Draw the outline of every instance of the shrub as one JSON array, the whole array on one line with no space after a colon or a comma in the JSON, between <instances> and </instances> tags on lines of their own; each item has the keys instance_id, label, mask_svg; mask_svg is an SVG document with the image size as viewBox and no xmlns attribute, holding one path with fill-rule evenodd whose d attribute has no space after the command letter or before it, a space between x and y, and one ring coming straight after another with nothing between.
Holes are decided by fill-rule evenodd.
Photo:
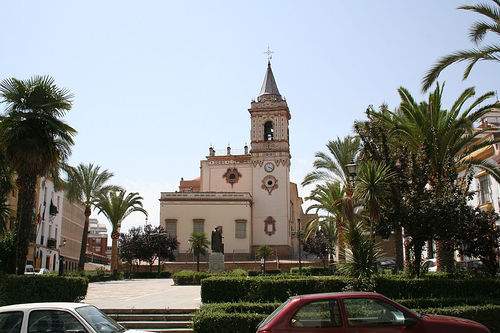
<instances>
[{"instance_id":1,"label":"shrub","mask_svg":"<svg viewBox=\"0 0 500 333\"><path fill-rule=\"evenodd\" d=\"M419 312L431 314L435 314L451 316L464 318L472 320L481 323L489 328L492 333L500 333L500 305L487 304L489 305L473 306L461 306L445 308L434 308L422 309L416 310Z\"/></svg>"},{"instance_id":2,"label":"shrub","mask_svg":"<svg viewBox=\"0 0 500 333\"><path fill-rule=\"evenodd\" d=\"M167 271L163 271L161 272L135 272L127 273L129 272L124 273L124 277L127 279L148 279L165 278L169 278L173 275L169 272Z\"/></svg>"},{"instance_id":3,"label":"shrub","mask_svg":"<svg viewBox=\"0 0 500 333\"><path fill-rule=\"evenodd\" d=\"M319 292L324 292L341 291L348 284L349 280L343 277L307 277L285 275L265 276L243 278L233 277L213 277L202 280L201 295L203 303L222 302L255 301L266 302L283 301L292 296L302 294L307 294Z\"/></svg>"},{"instance_id":4,"label":"shrub","mask_svg":"<svg viewBox=\"0 0 500 333\"><path fill-rule=\"evenodd\" d=\"M488 299L500 298L500 279L470 278L449 278L445 276L428 276L418 279L411 279L401 275L379 277L375 279L375 290L380 293L388 297L397 299L418 298L469 298L480 297Z\"/></svg>"},{"instance_id":5,"label":"shrub","mask_svg":"<svg viewBox=\"0 0 500 333\"><path fill-rule=\"evenodd\" d=\"M86 296L89 280L82 277L70 277L51 275L23 275L19 276L13 275L4 275L0 277L0 306L14 304L40 302L76 302L81 300Z\"/></svg>"},{"instance_id":6,"label":"shrub","mask_svg":"<svg viewBox=\"0 0 500 333\"><path fill-rule=\"evenodd\" d=\"M211 332L224 333L236 332L243 333L254 333L257 325L271 313L280 304L270 303L218 303L205 305L193 316L193 328L195 332L202 333L207 333Z\"/></svg>"},{"instance_id":7,"label":"shrub","mask_svg":"<svg viewBox=\"0 0 500 333\"><path fill-rule=\"evenodd\" d=\"M267 270L267 268L265 272L264 275L262 271L250 271L248 272L248 276L254 276L271 275L277 275L282 274L282 271L278 269L271 270Z\"/></svg>"},{"instance_id":8,"label":"shrub","mask_svg":"<svg viewBox=\"0 0 500 333\"><path fill-rule=\"evenodd\" d=\"M108 281L121 280L124 278L124 274L121 272L114 274L110 272L103 269L98 269L91 271L73 271L65 274L66 276L73 277L83 277L87 278L91 282L104 282Z\"/></svg>"},{"instance_id":9,"label":"shrub","mask_svg":"<svg viewBox=\"0 0 500 333\"><path fill-rule=\"evenodd\" d=\"M203 305L199 311L194 314L193 321L194 332L201 333L213 333L240 332L247 333L254 332L257 325L273 311L280 304L276 303L220 303L216 304L209 304ZM448 315L470 319L484 324L489 327L492 333L500 333L500 318L498 314L500 311L500 305L490 305L470 306L461 306L438 308L417 309L417 312L433 314Z\"/></svg>"},{"instance_id":10,"label":"shrub","mask_svg":"<svg viewBox=\"0 0 500 333\"><path fill-rule=\"evenodd\" d=\"M203 280L201 290L202 302L206 303L219 302L257 301L263 302L284 301L289 297L295 295L328 292L338 292L346 290L352 283L351 279L341 276L312 276L290 275L276 275L278 276L238 277L221 276L208 278ZM471 298L500 299L500 279L454 279L439 277L412 279L402 276L381 276L375 279L375 290L380 293L390 298L397 299L426 298L459 298L464 299Z\"/></svg>"},{"instance_id":11,"label":"shrub","mask_svg":"<svg viewBox=\"0 0 500 333\"><path fill-rule=\"evenodd\" d=\"M174 273L172 277L176 285L199 285L201 284L201 280L207 278L211 276L211 273L207 272L200 272L192 271L184 270L186 271L181 271Z\"/></svg>"},{"instance_id":12,"label":"shrub","mask_svg":"<svg viewBox=\"0 0 500 333\"><path fill-rule=\"evenodd\" d=\"M231 271L226 273L227 275L236 276L247 276L250 274L246 270L238 268L235 269Z\"/></svg>"},{"instance_id":13,"label":"shrub","mask_svg":"<svg viewBox=\"0 0 500 333\"><path fill-rule=\"evenodd\" d=\"M332 266L326 268L322 267L313 267L309 266L307 267L303 267L301 270L299 267L295 267L291 268L290 273L294 274L298 274L308 276L327 276L334 275L335 273L335 268L336 267Z\"/></svg>"}]
</instances>

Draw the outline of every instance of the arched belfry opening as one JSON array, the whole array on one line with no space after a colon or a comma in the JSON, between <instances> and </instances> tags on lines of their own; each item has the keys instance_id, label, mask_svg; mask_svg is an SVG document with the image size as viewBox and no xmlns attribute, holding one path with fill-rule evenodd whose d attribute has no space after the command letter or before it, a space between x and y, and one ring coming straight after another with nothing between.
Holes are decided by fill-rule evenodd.
<instances>
[{"instance_id":1,"label":"arched belfry opening","mask_svg":"<svg viewBox=\"0 0 500 333\"><path fill-rule=\"evenodd\" d=\"M271 121L267 121L264 125L264 141L272 141L274 138L274 133L273 122Z\"/></svg>"}]
</instances>

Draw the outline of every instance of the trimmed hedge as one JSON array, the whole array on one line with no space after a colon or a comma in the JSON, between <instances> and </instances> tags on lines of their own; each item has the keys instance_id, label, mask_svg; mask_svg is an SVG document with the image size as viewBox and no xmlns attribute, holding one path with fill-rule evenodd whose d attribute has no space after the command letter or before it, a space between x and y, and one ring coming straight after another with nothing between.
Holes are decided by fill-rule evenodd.
<instances>
[{"instance_id":1,"label":"trimmed hedge","mask_svg":"<svg viewBox=\"0 0 500 333\"><path fill-rule=\"evenodd\" d=\"M271 313L280 304L276 303L222 303L203 305L199 311L194 314L193 321L193 328L195 333L228 333L232 332L249 333L254 333L257 325ZM455 316L470 319L482 323L490 328L492 333L500 333L500 306L500 305L491 305L473 306L462 306L443 308L433 308L416 310L419 312Z\"/></svg>"},{"instance_id":2,"label":"trimmed hedge","mask_svg":"<svg viewBox=\"0 0 500 333\"><path fill-rule=\"evenodd\" d=\"M166 271L157 272L153 271L153 272L146 271L144 272L135 272L127 273L129 272L124 273L124 277L127 279L147 279L166 278L171 278L172 274L170 272Z\"/></svg>"},{"instance_id":3,"label":"trimmed hedge","mask_svg":"<svg viewBox=\"0 0 500 333\"><path fill-rule=\"evenodd\" d=\"M254 276L271 275L277 275L282 274L282 271L278 269L267 269L265 272L265 274L262 274L262 271L248 271L248 276Z\"/></svg>"},{"instance_id":4,"label":"trimmed hedge","mask_svg":"<svg viewBox=\"0 0 500 333\"><path fill-rule=\"evenodd\" d=\"M200 310L196 312L193 318L193 326L194 332L203 333L230 333L234 332L243 333L255 333L257 325L278 307L279 303L217 303L202 306Z\"/></svg>"},{"instance_id":5,"label":"trimmed hedge","mask_svg":"<svg viewBox=\"0 0 500 333\"><path fill-rule=\"evenodd\" d=\"M172 277L176 285L199 285L201 284L201 280L209 277L213 275L212 274L208 272L183 271L179 271L179 272L174 273Z\"/></svg>"},{"instance_id":6,"label":"trimmed hedge","mask_svg":"<svg viewBox=\"0 0 500 333\"><path fill-rule=\"evenodd\" d=\"M490 329L491 333L500 333L500 305L487 304L489 305L475 306L462 306L446 308L437 308L419 309L415 311L425 313L431 314L435 314L458 317L472 320L480 323L486 326Z\"/></svg>"},{"instance_id":7,"label":"trimmed hedge","mask_svg":"<svg viewBox=\"0 0 500 333\"><path fill-rule=\"evenodd\" d=\"M86 295L89 282L87 278L79 277L70 277L50 275L2 275L0 278L0 306L23 303L46 302L76 302L82 300Z\"/></svg>"},{"instance_id":8,"label":"trimmed hedge","mask_svg":"<svg viewBox=\"0 0 500 333\"><path fill-rule=\"evenodd\" d=\"M298 267L293 267L290 269L290 273L308 276L329 276L334 275L336 270L334 266L326 267L327 268L321 267L316 267L308 266L301 269Z\"/></svg>"},{"instance_id":9,"label":"trimmed hedge","mask_svg":"<svg viewBox=\"0 0 500 333\"><path fill-rule=\"evenodd\" d=\"M201 272L187 270L181 271L174 273L172 277L176 285L200 285L202 280L211 277L229 276L232 277L246 277L248 273L244 270L240 269L235 269L231 271L227 271L219 273Z\"/></svg>"},{"instance_id":10,"label":"trimmed hedge","mask_svg":"<svg viewBox=\"0 0 500 333\"><path fill-rule=\"evenodd\" d=\"M212 277L204 279L201 284L201 295L203 303L225 302L265 302L284 301L291 296L303 294L330 292L338 292L346 290L353 283L349 278L341 276L321 276L278 275L276 276L242 277ZM464 299L471 298L500 299L500 279L454 279L441 277L433 278L412 279L402 276L381 276L375 279L375 290L380 293L390 298L397 299L426 298L459 298Z\"/></svg>"}]
</instances>

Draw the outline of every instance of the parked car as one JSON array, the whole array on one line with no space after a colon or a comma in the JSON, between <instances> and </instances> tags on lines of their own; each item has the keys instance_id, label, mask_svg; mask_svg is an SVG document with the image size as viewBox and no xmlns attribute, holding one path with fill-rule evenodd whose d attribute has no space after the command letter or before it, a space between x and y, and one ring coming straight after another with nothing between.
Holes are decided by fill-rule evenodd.
<instances>
[{"instance_id":1,"label":"parked car","mask_svg":"<svg viewBox=\"0 0 500 333\"><path fill-rule=\"evenodd\" d=\"M29 265L29 264L25 266L25 270L24 274L27 275L34 275L35 273L35 271L33 265Z\"/></svg>"},{"instance_id":2,"label":"parked car","mask_svg":"<svg viewBox=\"0 0 500 333\"><path fill-rule=\"evenodd\" d=\"M400 333L404 332L413 333L421 332L432 333L486 333L491 332L483 325L473 321L454 317L420 314L414 312L377 293L359 292L347 292L345 293L315 294L292 297L282 304L258 326L257 333L299 332L306 333L318 333L322 332L337 333Z\"/></svg>"},{"instance_id":3,"label":"parked car","mask_svg":"<svg viewBox=\"0 0 500 333\"><path fill-rule=\"evenodd\" d=\"M98 309L96 307L82 303L30 303L26 304L22 304L0 307L0 332L19 333L38 332L42 333L55 332L88 333L144 332L146 331L128 330L110 318Z\"/></svg>"},{"instance_id":4,"label":"parked car","mask_svg":"<svg viewBox=\"0 0 500 333\"><path fill-rule=\"evenodd\" d=\"M35 274L40 275L48 274L51 272L46 268L42 268Z\"/></svg>"},{"instance_id":5,"label":"parked car","mask_svg":"<svg viewBox=\"0 0 500 333\"><path fill-rule=\"evenodd\" d=\"M394 270L396 267L396 262L394 259L388 258L387 259L383 259L378 261L377 263L379 268L383 270L389 270L387 269Z\"/></svg>"},{"instance_id":6,"label":"parked car","mask_svg":"<svg viewBox=\"0 0 500 333\"><path fill-rule=\"evenodd\" d=\"M422 269L425 271L432 272L436 272L437 270L437 260L434 258L430 259L428 259L424 261L422 265Z\"/></svg>"}]
</instances>

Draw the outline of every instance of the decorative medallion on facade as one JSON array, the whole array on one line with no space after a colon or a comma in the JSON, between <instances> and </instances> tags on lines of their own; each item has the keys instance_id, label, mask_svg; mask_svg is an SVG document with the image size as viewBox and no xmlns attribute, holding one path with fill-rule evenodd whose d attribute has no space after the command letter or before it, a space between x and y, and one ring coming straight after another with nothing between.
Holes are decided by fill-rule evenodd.
<instances>
[{"instance_id":1,"label":"decorative medallion on facade","mask_svg":"<svg viewBox=\"0 0 500 333\"><path fill-rule=\"evenodd\" d=\"M226 172L223 176L224 179L225 177L226 182L230 184L232 186L239 181L239 180L242 176L237 169L238 168L228 168Z\"/></svg>"},{"instance_id":2,"label":"decorative medallion on facade","mask_svg":"<svg viewBox=\"0 0 500 333\"><path fill-rule=\"evenodd\" d=\"M264 222L264 229L265 233L269 236L274 235L276 231L276 222L273 217L270 216L266 218Z\"/></svg>"},{"instance_id":3,"label":"decorative medallion on facade","mask_svg":"<svg viewBox=\"0 0 500 333\"><path fill-rule=\"evenodd\" d=\"M267 190L268 194L271 195L271 194L274 190L278 188L278 181L274 176L270 175L268 175L262 179L262 186L261 184L262 189Z\"/></svg>"}]
</instances>

